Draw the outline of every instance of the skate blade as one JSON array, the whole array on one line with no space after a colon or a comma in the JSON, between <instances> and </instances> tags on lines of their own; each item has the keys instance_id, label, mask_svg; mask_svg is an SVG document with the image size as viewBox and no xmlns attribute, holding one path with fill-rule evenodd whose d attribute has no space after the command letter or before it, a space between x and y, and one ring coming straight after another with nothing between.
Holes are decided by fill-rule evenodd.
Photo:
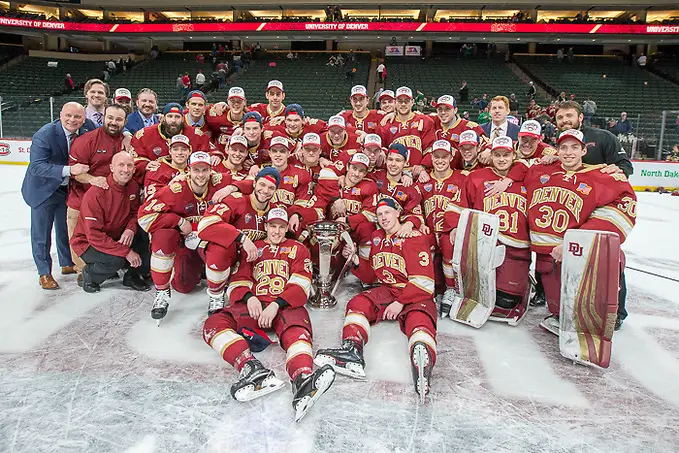
<instances>
[{"instance_id":1,"label":"skate blade","mask_svg":"<svg viewBox=\"0 0 679 453\"><path fill-rule=\"evenodd\" d=\"M515 327L519 325L523 319L523 315L522 317L518 317L506 318L494 316L490 316L488 320L490 321L497 322L502 322L507 324L510 326Z\"/></svg>"},{"instance_id":2,"label":"skate blade","mask_svg":"<svg viewBox=\"0 0 679 453\"><path fill-rule=\"evenodd\" d=\"M416 345L413 351L413 356L414 364L418 371L418 377L416 385L416 389L420 397L420 401L423 405L425 403L427 394L429 390L429 382L425 375L425 370L430 361L429 354L425 347L422 345Z\"/></svg>"},{"instance_id":3,"label":"skate blade","mask_svg":"<svg viewBox=\"0 0 679 453\"><path fill-rule=\"evenodd\" d=\"M315 393L310 397L306 397L299 401L295 408L295 422L301 421L311 407L313 406L317 399L321 397L333 384L335 377L335 371L330 367L316 378L315 383L317 387Z\"/></svg>"},{"instance_id":4,"label":"skate blade","mask_svg":"<svg viewBox=\"0 0 679 453\"><path fill-rule=\"evenodd\" d=\"M560 336L560 329L557 327L555 327L545 323L544 321L543 321L539 323L539 326L545 331L557 336L557 337Z\"/></svg>"},{"instance_id":5,"label":"skate blade","mask_svg":"<svg viewBox=\"0 0 679 453\"><path fill-rule=\"evenodd\" d=\"M259 388L253 388L255 385L250 385L236 391L234 398L240 402L247 402L264 396L280 389L285 385L284 382L274 376L271 376L263 380Z\"/></svg>"},{"instance_id":6,"label":"skate blade","mask_svg":"<svg viewBox=\"0 0 679 453\"><path fill-rule=\"evenodd\" d=\"M337 374L360 380L365 380L366 378L365 370L360 365L351 363L347 364L347 367L340 366L336 363L334 358L320 354L317 354L313 363L320 367L326 365L330 365Z\"/></svg>"}]
</instances>

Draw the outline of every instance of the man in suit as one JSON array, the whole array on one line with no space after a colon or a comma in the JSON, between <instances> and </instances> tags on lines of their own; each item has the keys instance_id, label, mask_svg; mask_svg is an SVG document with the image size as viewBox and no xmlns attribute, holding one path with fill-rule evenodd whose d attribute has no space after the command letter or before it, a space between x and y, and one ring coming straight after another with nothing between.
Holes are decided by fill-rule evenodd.
<instances>
[{"instance_id":1,"label":"man in suit","mask_svg":"<svg viewBox=\"0 0 679 453\"><path fill-rule=\"evenodd\" d=\"M30 161L21 189L24 200L31 208L31 240L33 256L40 276L39 282L43 289L50 290L58 289L59 285L52 276L51 235L53 224L56 230L57 252L62 274L75 274L69 246L66 216L66 201L69 178L85 173L90 169L87 165L81 164L68 165L68 158L71 144L76 137L88 131L85 125L85 109L80 103L70 102L63 105L60 115L60 119L47 124L34 134L31 146Z\"/></svg>"},{"instance_id":2,"label":"man in suit","mask_svg":"<svg viewBox=\"0 0 679 453\"><path fill-rule=\"evenodd\" d=\"M491 101L489 106L491 117L491 121L481 125L481 126L491 143L496 138L504 136L509 136L514 142L518 142L518 134L520 130L520 127L506 120L509 113L509 99L505 96L496 96Z\"/></svg>"},{"instance_id":3,"label":"man in suit","mask_svg":"<svg viewBox=\"0 0 679 453\"><path fill-rule=\"evenodd\" d=\"M127 120L123 133L124 137L123 144L124 149L128 150L133 136L137 131L146 127L159 123L160 119L155 113L157 109L157 94L152 90L148 88L143 88L137 93L136 101L137 111L128 115Z\"/></svg>"}]
</instances>

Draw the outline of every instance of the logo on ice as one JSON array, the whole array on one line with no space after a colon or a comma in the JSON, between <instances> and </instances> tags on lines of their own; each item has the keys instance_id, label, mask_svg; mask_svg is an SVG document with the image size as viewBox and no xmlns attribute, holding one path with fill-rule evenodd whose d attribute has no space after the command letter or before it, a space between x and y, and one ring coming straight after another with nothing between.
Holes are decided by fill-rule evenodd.
<instances>
[{"instance_id":1,"label":"logo on ice","mask_svg":"<svg viewBox=\"0 0 679 453\"><path fill-rule=\"evenodd\" d=\"M9 144L2 142L0 144L0 156L6 156L10 154L11 152L11 150Z\"/></svg>"},{"instance_id":2,"label":"logo on ice","mask_svg":"<svg viewBox=\"0 0 679 453\"><path fill-rule=\"evenodd\" d=\"M583 252L583 247L579 244L575 242L569 242L569 252L573 254L573 256L578 256L578 257L582 256Z\"/></svg>"}]
</instances>

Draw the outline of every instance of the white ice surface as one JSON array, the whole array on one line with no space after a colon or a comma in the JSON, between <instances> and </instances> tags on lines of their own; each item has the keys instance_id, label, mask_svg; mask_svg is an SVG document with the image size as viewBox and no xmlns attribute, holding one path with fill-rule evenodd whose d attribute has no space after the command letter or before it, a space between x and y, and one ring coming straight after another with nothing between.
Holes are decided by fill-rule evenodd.
<instances>
[{"instance_id":1,"label":"white ice surface","mask_svg":"<svg viewBox=\"0 0 679 453\"><path fill-rule=\"evenodd\" d=\"M0 167L0 204L4 213L0 227L0 452L114 452L137 453L184 452L378 453L411 452L627 452L679 452L679 284L628 269L628 318L622 330L615 334L611 367L602 371L575 365L559 356L557 339L536 326L545 309L532 310L518 328L491 322L478 331L445 319L439 322L438 353L431 398L424 407L419 405L410 377L405 338L393 322L375 326L366 353L368 381L362 382L341 377L298 426L293 423L290 387L251 403L237 404L228 393L237 374L201 341L200 329L207 303L203 287L189 296L177 296L163 325L158 329L149 314L153 296L124 290L119 281L107 282L97 296L83 293L74 280L54 273L63 289L50 293L40 290L30 249L29 212L19 193L25 167ZM639 195L638 224L625 246L629 266L679 279L679 248L675 235L679 224L679 197L643 193ZM328 313L312 312L315 348L338 345L342 322L341 310ZM258 356L284 378L284 353L274 346ZM353 279L340 290L341 307L359 289Z\"/></svg>"}]
</instances>

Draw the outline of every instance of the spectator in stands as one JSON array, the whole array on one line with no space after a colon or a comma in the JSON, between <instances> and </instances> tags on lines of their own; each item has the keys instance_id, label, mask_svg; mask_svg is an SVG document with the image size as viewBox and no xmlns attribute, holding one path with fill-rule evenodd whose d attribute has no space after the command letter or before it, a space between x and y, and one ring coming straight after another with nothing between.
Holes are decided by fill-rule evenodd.
<instances>
[{"instance_id":1,"label":"spectator in stands","mask_svg":"<svg viewBox=\"0 0 679 453\"><path fill-rule=\"evenodd\" d=\"M548 107L544 110L544 114L545 114L551 122L552 120L553 122L556 111L556 107L558 103L559 102L555 100L550 103Z\"/></svg>"},{"instance_id":2,"label":"spectator in stands","mask_svg":"<svg viewBox=\"0 0 679 453\"><path fill-rule=\"evenodd\" d=\"M30 161L20 190L25 201L31 208L31 243L33 258L37 268L41 287L46 290L54 290L60 288L52 275L51 242L52 228L55 227L57 252L62 274L72 274L76 272L73 266L68 240L66 197L69 179L88 171L90 167L80 164L69 165L68 154L72 143L77 136L88 131L85 125L85 108L76 102L68 102L62 108L59 119L44 126L34 134L31 145Z\"/></svg>"},{"instance_id":3,"label":"spectator in stands","mask_svg":"<svg viewBox=\"0 0 679 453\"><path fill-rule=\"evenodd\" d=\"M574 51L573 47L569 47L568 51L567 52L567 57L570 63L574 61Z\"/></svg>"},{"instance_id":4,"label":"spectator in stands","mask_svg":"<svg viewBox=\"0 0 679 453\"><path fill-rule=\"evenodd\" d=\"M638 59L637 60L638 65L642 68L646 66L647 62L647 57L642 53Z\"/></svg>"},{"instance_id":5,"label":"spectator in stands","mask_svg":"<svg viewBox=\"0 0 679 453\"><path fill-rule=\"evenodd\" d=\"M464 111L462 115L462 118L466 120L470 120L470 115L468 111Z\"/></svg>"},{"instance_id":6,"label":"spectator in stands","mask_svg":"<svg viewBox=\"0 0 679 453\"><path fill-rule=\"evenodd\" d=\"M95 127L101 127L104 122L104 112L110 92L108 84L99 79L90 79L85 83L84 90L84 94L87 102L86 111L86 118L92 121Z\"/></svg>"},{"instance_id":7,"label":"spectator in stands","mask_svg":"<svg viewBox=\"0 0 679 453\"><path fill-rule=\"evenodd\" d=\"M183 76L184 75L180 73L177 78L176 81L177 96L180 97L182 96L184 87Z\"/></svg>"},{"instance_id":8,"label":"spectator in stands","mask_svg":"<svg viewBox=\"0 0 679 453\"><path fill-rule=\"evenodd\" d=\"M528 95L529 99L533 99L535 97L536 93L536 88L533 81L530 81L527 93L527 97Z\"/></svg>"},{"instance_id":9,"label":"spectator in stands","mask_svg":"<svg viewBox=\"0 0 679 453\"><path fill-rule=\"evenodd\" d=\"M182 92L181 94L182 102L184 101L186 96L190 90L191 88L191 81L188 72L185 72L182 78Z\"/></svg>"},{"instance_id":10,"label":"spectator in stands","mask_svg":"<svg viewBox=\"0 0 679 453\"><path fill-rule=\"evenodd\" d=\"M202 91L205 84L206 78L204 74L202 69L199 69L199 70L195 78L196 89Z\"/></svg>"},{"instance_id":11,"label":"spectator in stands","mask_svg":"<svg viewBox=\"0 0 679 453\"><path fill-rule=\"evenodd\" d=\"M138 93L136 97L136 103L137 111L128 116L126 125L123 131L124 138L123 145L124 149L129 149L130 143L133 135L139 130L152 125L159 123L159 117L155 114L157 107L157 94L152 90L148 88L142 88Z\"/></svg>"},{"instance_id":12,"label":"spectator in stands","mask_svg":"<svg viewBox=\"0 0 679 453\"><path fill-rule=\"evenodd\" d=\"M466 81L462 81L462 84L458 91L459 95L460 102L466 104L468 101L469 93L469 89Z\"/></svg>"},{"instance_id":13,"label":"spectator in stands","mask_svg":"<svg viewBox=\"0 0 679 453\"><path fill-rule=\"evenodd\" d=\"M557 101L560 102L564 102L568 100L567 95L565 91L562 91L557 98Z\"/></svg>"},{"instance_id":14,"label":"spectator in stands","mask_svg":"<svg viewBox=\"0 0 679 453\"><path fill-rule=\"evenodd\" d=\"M596 103L589 99L588 99L583 102L582 109L584 117L584 124L587 126L591 126L592 118L596 115L597 107Z\"/></svg>"},{"instance_id":15,"label":"spectator in stands","mask_svg":"<svg viewBox=\"0 0 679 453\"><path fill-rule=\"evenodd\" d=\"M416 95L414 99L413 110L421 113L424 109L426 98L424 94L424 93L419 90L416 90Z\"/></svg>"},{"instance_id":16,"label":"spectator in stands","mask_svg":"<svg viewBox=\"0 0 679 453\"><path fill-rule=\"evenodd\" d=\"M108 61L107 64L108 71L111 76L115 74L117 68L115 63L112 58L111 60Z\"/></svg>"},{"instance_id":17,"label":"spectator in stands","mask_svg":"<svg viewBox=\"0 0 679 453\"><path fill-rule=\"evenodd\" d=\"M110 79L110 74L107 65L104 65L104 69L102 71L101 77L104 82L108 82Z\"/></svg>"},{"instance_id":18,"label":"spectator in stands","mask_svg":"<svg viewBox=\"0 0 679 453\"><path fill-rule=\"evenodd\" d=\"M124 109L126 113L126 115L130 115L132 112L132 107L131 94L129 90L125 88L120 88L115 91L114 98L114 104L118 105Z\"/></svg>"},{"instance_id":19,"label":"spectator in stands","mask_svg":"<svg viewBox=\"0 0 679 453\"><path fill-rule=\"evenodd\" d=\"M520 108L518 100L513 92L510 96L509 100L509 104L510 114L516 116L518 115L519 108Z\"/></svg>"},{"instance_id":20,"label":"spectator in stands","mask_svg":"<svg viewBox=\"0 0 679 453\"><path fill-rule=\"evenodd\" d=\"M679 162L679 144L675 144L672 149L668 154L666 157L667 162L668 161L675 162Z\"/></svg>"},{"instance_id":21,"label":"spectator in stands","mask_svg":"<svg viewBox=\"0 0 679 453\"><path fill-rule=\"evenodd\" d=\"M196 57L196 62L202 65L205 61L204 55L202 53L198 53Z\"/></svg>"},{"instance_id":22,"label":"spectator in stands","mask_svg":"<svg viewBox=\"0 0 679 453\"><path fill-rule=\"evenodd\" d=\"M542 108L536 103L534 99L531 99L525 113L524 118L527 119L535 119L542 112Z\"/></svg>"},{"instance_id":23,"label":"spectator in stands","mask_svg":"<svg viewBox=\"0 0 679 453\"><path fill-rule=\"evenodd\" d=\"M150 288L141 277L150 272L150 254L147 240L140 240L141 236L138 232L137 215L140 204L140 187L133 179L135 169L133 157L126 152L120 152L113 156L110 166L111 173L106 179L108 188L94 187L85 194L82 200L80 216L71 243L72 248L86 264L82 272L82 287L85 292L95 293L100 291L100 285L128 263L129 267L123 278L124 285L138 291L148 291Z\"/></svg>"},{"instance_id":24,"label":"spectator in stands","mask_svg":"<svg viewBox=\"0 0 679 453\"><path fill-rule=\"evenodd\" d=\"M514 142L518 141L518 133L521 127L506 120L509 113L509 101L507 97L503 96L496 96L491 100L490 109L491 121L481 125L484 132L490 138L491 142L496 138L504 136L510 137ZM487 162L490 162L490 150L488 150L487 156Z\"/></svg>"},{"instance_id":25,"label":"spectator in stands","mask_svg":"<svg viewBox=\"0 0 679 453\"><path fill-rule=\"evenodd\" d=\"M621 134L632 134L632 123L628 120L626 112L621 112L620 119L616 121L614 134L618 135Z\"/></svg>"},{"instance_id":26,"label":"spectator in stands","mask_svg":"<svg viewBox=\"0 0 679 453\"><path fill-rule=\"evenodd\" d=\"M491 117L487 106L486 108L479 112L479 114L477 118L477 123L482 124L489 122Z\"/></svg>"},{"instance_id":27,"label":"spectator in stands","mask_svg":"<svg viewBox=\"0 0 679 453\"><path fill-rule=\"evenodd\" d=\"M562 63L564 59L565 55L564 49L563 48L559 48L557 51L557 59L558 63Z\"/></svg>"},{"instance_id":28,"label":"spectator in stands","mask_svg":"<svg viewBox=\"0 0 679 453\"><path fill-rule=\"evenodd\" d=\"M475 106L481 111L484 110L488 105L487 94L483 94L482 98L481 99L475 98L473 103L471 104Z\"/></svg>"},{"instance_id":29,"label":"spectator in stands","mask_svg":"<svg viewBox=\"0 0 679 453\"><path fill-rule=\"evenodd\" d=\"M386 68L383 61L381 61L377 68L377 74L379 83L384 84L386 77Z\"/></svg>"},{"instance_id":30,"label":"spectator in stands","mask_svg":"<svg viewBox=\"0 0 679 453\"><path fill-rule=\"evenodd\" d=\"M70 73L67 73L64 82L64 94L68 94L72 93L75 87L75 85Z\"/></svg>"}]
</instances>

